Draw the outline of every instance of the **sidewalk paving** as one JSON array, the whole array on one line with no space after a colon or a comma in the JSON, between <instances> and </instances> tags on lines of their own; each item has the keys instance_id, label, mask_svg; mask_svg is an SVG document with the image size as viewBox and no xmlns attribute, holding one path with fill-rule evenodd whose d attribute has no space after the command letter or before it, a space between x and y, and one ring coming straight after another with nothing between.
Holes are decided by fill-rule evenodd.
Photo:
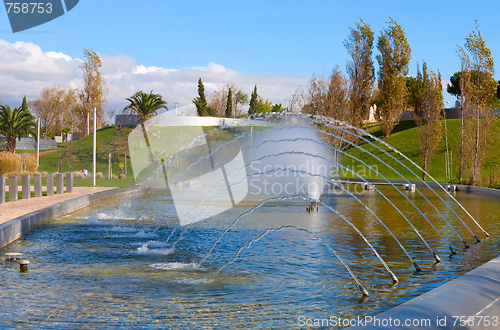
<instances>
[{"instance_id":1,"label":"sidewalk paving","mask_svg":"<svg viewBox=\"0 0 500 330\"><path fill-rule=\"evenodd\" d=\"M37 197L39 198L32 198L25 200L21 199L16 202L9 202L0 204L0 225L21 216L32 212L37 211L60 202L72 199L78 197L94 193L112 189L116 189L113 187L73 187L73 192L60 195Z\"/></svg>"}]
</instances>

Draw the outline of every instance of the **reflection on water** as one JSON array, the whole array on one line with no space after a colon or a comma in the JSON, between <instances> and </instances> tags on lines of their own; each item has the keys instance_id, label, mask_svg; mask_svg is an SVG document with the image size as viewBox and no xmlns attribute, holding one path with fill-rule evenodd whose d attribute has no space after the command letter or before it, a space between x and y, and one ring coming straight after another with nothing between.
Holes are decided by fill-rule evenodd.
<instances>
[{"instance_id":1,"label":"reflection on water","mask_svg":"<svg viewBox=\"0 0 500 330\"><path fill-rule=\"evenodd\" d=\"M30 262L29 274L20 273L17 265L3 260L0 264L0 300L3 311L0 327L79 328L120 328L124 327L151 328L233 327L286 328L296 326L299 315L309 318L350 317L373 315L402 303L442 284L497 256L499 245L497 223L498 216L497 199L464 193L456 196L492 237L474 245L470 233L438 199L427 191L428 196L472 246L449 259L448 243L443 241L419 213L392 187L380 187L382 191L400 208L441 257L443 263L435 264L431 253L400 215L373 191L358 195L391 229L424 271L417 274L402 250L376 219L351 197L336 191L323 198L324 203L336 209L353 222L376 248L401 281L394 285L386 271L360 238L342 219L324 208L309 214L304 211L309 202L294 200L268 203L240 221L223 238L203 264L199 264L217 239L238 215L251 209L251 204L233 208L215 217L188 227L178 242L184 228L177 228L177 218L169 197L157 191L149 191L125 204L118 202L76 212L38 230L3 249L0 253L21 252ZM313 232L336 250L347 262L370 293L370 298L362 298L353 280L327 247L308 233L290 229L269 234L242 251L238 259L218 273L219 269L231 260L240 248L269 228L277 228L290 225ZM407 192L410 198L432 221L445 238L460 248L458 237L421 197ZM464 221L482 238L470 220L464 217Z\"/></svg>"}]
</instances>

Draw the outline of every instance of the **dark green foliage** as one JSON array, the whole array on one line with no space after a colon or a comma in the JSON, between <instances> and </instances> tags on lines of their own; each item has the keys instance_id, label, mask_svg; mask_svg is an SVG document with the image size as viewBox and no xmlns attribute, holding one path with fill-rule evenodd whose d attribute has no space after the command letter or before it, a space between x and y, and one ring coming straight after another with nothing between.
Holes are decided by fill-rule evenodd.
<instances>
[{"instance_id":1,"label":"dark green foliage","mask_svg":"<svg viewBox=\"0 0 500 330\"><path fill-rule=\"evenodd\" d=\"M408 106L410 107L414 107L415 103L414 88L416 84L417 78L411 76L407 76L406 79L406 84L408 91Z\"/></svg>"},{"instance_id":2,"label":"dark green foliage","mask_svg":"<svg viewBox=\"0 0 500 330\"><path fill-rule=\"evenodd\" d=\"M233 113L232 104L232 92L230 88L229 88L228 92L227 103L225 113L226 118L231 118Z\"/></svg>"},{"instance_id":3,"label":"dark green foliage","mask_svg":"<svg viewBox=\"0 0 500 330\"><path fill-rule=\"evenodd\" d=\"M12 109L7 105L0 105L0 134L4 134L7 139L7 149L9 152L14 153L17 145L16 139L20 139L27 136L32 135L36 137L36 124L34 116L32 116L27 107L20 106L20 107Z\"/></svg>"},{"instance_id":4,"label":"dark green foliage","mask_svg":"<svg viewBox=\"0 0 500 330\"><path fill-rule=\"evenodd\" d=\"M447 84L447 91L448 93L458 97L461 96L460 82L460 78L463 72L459 71L453 74L450 78L450 83ZM486 105L492 108L496 108L500 107L500 85L498 81L493 82L493 77L491 83L497 85L496 93L487 101ZM474 81L478 80L477 75L475 70L470 70L470 81Z\"/></svg>"},{"instance_id":5,"label":"dark green foliage","mask_svg":"<svg viewBox=\"0 0 500 330\"><path fill-rule=\"evenodd\" d=\"M258 112L258 96L257 89L256 84L252 93L249 106L248 114L251 115L252 115Z\"/></svg>"},{"instance_id":6,"label":"dark green foliage","mask_svg":"<svg viewBox=\"0 0 500 330\"><path fill-rule=\"evenodd\" d=\"M26 99L26 95L25 97L24 95L21 107L23 111L28 111L28 107Z\"/></svg>"},{"instance_id":7,"label":"dark green foliage","mask_svg":"<svg viewBox=\"0 0 500 330\"><path fill-rule=\"evenodd\" d=\"M142 91L138 91L132 97L125 99L131 103L123 109L124 110L138 115L142 123L157 114L157 110L162 108L167 109L166 102L162 100L161 94L153 94L153 90L149 93L145 93Z\"/></svg>"},{"instance_id":8,"label":"dark green foliage","mask_svg":"<svg viewBox=\"0 0 500 330\"><path fill-rule=\"evenodd\" d=\"M447 84L447 91L448 93L456 96L460 96L461 95L460 84L460 80L461 72L459 71L457 72L455 72L450 78L450 82L451 83Z\"/></svg>"},{"instance_id":9,"label":"dark green foliage","mask_svg":"<svg viewBox=\"0 0 500 330\"><path fill-rule=\"evenodd\" d=\"M218 117L217 109L213 108L214 107L207 106L207 115L213 117Z\"/></svg>"},{"instance_id":10,"label":"dark green foliage","mask_svg":"<svg viewBox=\"0 0 500 330\"><path fill-rule=\"evenodd\" d=\"M198 115L201 116L207 116L207 103L204 91L204 86L200 76L198 83L198 97L194 99L193 98L193 102L196 106ZM213 116L215 115L209 113L208 115Z\"/></svg>"},{"instance_id":11,"label":"dark green foliage","mask_svg":"<svg viewBox=\"0 0 500 330\"><path fill-rule=\"evenodd\" d=\"M274 112L281 112L285 111L285 109L281 103L277 104L275 104L271 107L271 111Z\"/></svg>"}]
</instances>

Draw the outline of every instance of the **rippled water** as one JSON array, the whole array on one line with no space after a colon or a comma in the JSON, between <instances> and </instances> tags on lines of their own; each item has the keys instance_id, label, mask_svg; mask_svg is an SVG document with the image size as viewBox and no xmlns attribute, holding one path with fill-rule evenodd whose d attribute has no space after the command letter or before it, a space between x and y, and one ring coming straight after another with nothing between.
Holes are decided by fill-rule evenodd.
<instances>
[{"instance_id":1,"label":"rippled water","mask_svg":"<svg viewBox=\"0 0 500 330\"><path fill-rule=\"evenodd\" d=\"M30 264L28 273L19 273L18 265L3 260L0 264L0 301L2 308L1 328L196 328L200 327L279 328L296 327L299 315L309 318L350 317L373 315L396 306L464 273L497 256L499 249L497 222L499 218L498 199L484 196L460 193L456 196L493 237L475 245L471 234L436 197L425 191L471 245L471 249L458 251L458 255L450 258L447 246L420 215L391 187L381 187L384 193L401 208L441 257L442 263L434 264L432 254L399 215L373 191L357 195L384 220L424 270L417 274L405 254L376 219L348 195L333 192L322 201L350 219L365 234L401 281L394 285L388 274L363 241L342 219L323 207L310 215L304 211L309 202L298 200L270 202L239 221L220 241L204 263L200 262L223 232L239 215L251 209L255 204L236 207L216 217L186 228L179 228L170 198L157 191L146 191L138 198L126 201L116 201L75 212L37 230L0 251L1 253L22 252ZM309 233L292 229L269 233L246 249L230 264L238 250L263 233L267 229L290 225L313 232L338 252L347 262L370 293L370 298L363 298L353 280L345 269L325 245ZM455 234L417 194L406 194L426 213L443 235L455 245L461 247ZM481 239L481 232L464 216L467 223Z\"/></svg>"}]
</instances>

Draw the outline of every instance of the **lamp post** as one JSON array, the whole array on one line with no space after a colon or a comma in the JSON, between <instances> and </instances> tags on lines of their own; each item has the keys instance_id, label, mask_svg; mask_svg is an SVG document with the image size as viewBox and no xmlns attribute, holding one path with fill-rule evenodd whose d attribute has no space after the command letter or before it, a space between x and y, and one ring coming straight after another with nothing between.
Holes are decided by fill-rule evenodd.
<instances>
[{"instance_id":1,"label":"lamp post","mask_svg":"<svg viewBox=\"0 0 500 330\"><path fill-rule=\"evenodd\" d=\"M446 108L446 105L443 111L445 127L445 139L446 145L445 164L445 174L447 180L449 178L451 181L451 163L448 146L447 131L446 109ZM450 104L450 102L446 100L446 104Z\"/></svg>"},{"instance_id":2,"label":"lamp post","mask_svg":"<svg viewBox=\"0 0 500 330\"><path fill-rule=\"evenodd\" d=\"M37 168L39 165L39 157L40 141L40 118L38 118L37 129Z\"/></svg>"},{"instance_id":3,"label":"lamp post","mask_svg":"<svg viewBox=\"0 0 500 330\"><path fill-rule=\"evenodd\" d=\"M94 107L93 118L94 116L93 129L93 185L95 188L96 184L96 107Z\"/></svg>"}]
</instances>

